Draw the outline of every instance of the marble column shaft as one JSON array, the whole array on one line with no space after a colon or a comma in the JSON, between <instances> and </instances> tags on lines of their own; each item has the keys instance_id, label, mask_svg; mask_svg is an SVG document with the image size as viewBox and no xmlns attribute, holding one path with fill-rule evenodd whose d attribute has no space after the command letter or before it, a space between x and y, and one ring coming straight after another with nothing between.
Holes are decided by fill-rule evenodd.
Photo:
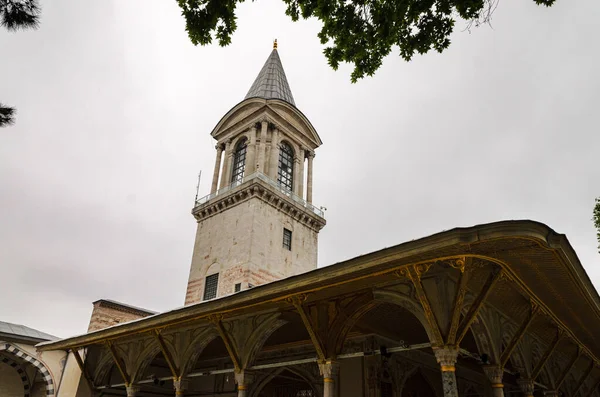
<instances>
[{"instance_id":1,"label":"marble column shaft","mask_svg":"<svg viewBox=\"0 0 600 397\"><path fill-rule=\"evenodd\" d=\"M250 175L257 171L256 148L256 137L257 129L254 124L250 129L250 136L247 149L247 157L245 169L245 175Z\"/></svg>"},{"instance_id":2,"label":"marble column shaft","mask_svg":"<svg viewBox=\"0 0 600 397\"><path fill-rule=\"evenodd\" d=\"M223 150L221 145L217 145L216 148L217 152L216 157L212 183L211 190L211 194L216 192L218 187L219 172L220 170L221 164L222 152Z\"/></svg>"},{"instance_id":3,"label":"marble column shaft","mask_svg":"<svg viewBox=\"0 0 600 397\"><path fill-rule=\"evenodd\" d=\"M265 157L266 145L268 126L268 121L266 120L261 121L261 125L260 142L258 146L258 156L257 154L258 162L258 171L265 173Z\"/></svg>"},{"instance_id":4,"label":"marble column shaft","mask_svg":"<svg viewBox=\"0 0 600 397\"><path fill-rule=\"evenodd\" d=\"M336 383L338 378L339 372L339 363L334 361L326 361L326 362L318 364L319 366L320 372L323 377L324 387L324 392L323 397L337 397L336 394L337 390Z\"/></svg>"},{"instance_id":5,"label":"marble column shaft","mask_svg":"<svg viewBox=\"0 0 600 397\"><path fill-rule=\"evenodd\" d=\"M312 203L313 189L313 162L314 156L315 156L313 152L308 153L307 180L307 189L306 200L308 203Z\"/></svg>"},{"instance_id":6,"label":"marble column shaft","mask_svg":"<svg viewBox=\"0 0 600 397\"><path fill-rule=\"evenodd\" d=\"M232 160L233 153L231 147L231 138L226 142L224 159L222 169L221 176L221 180L220 187L221 189L229 185L231 181L230 168Z\"/></svg>"},{"instance_id":7,"label":"marble column shaft","mask_svg":"<svg viewBox=\"0 0 600 397\"><path fill-rule=\"evenodd\" d=\"M267 176L276 181L277 179L278 168L279 158L279 132L276 127L272 132L270 157L269 164L269 168L267 172Z\"/></svg>"},{"instance_id":8,"label":"marble column shaft","mask_svg":"<svg viewBox=\"0 0 600 397\"><path fill-rule=\"evenodd\" d=\"M294 164L295 168L294 172L295 184L295 194L303 199L304 181L304 161L305 153L303 148L300 148L294 160Z\"/></svg>"}]
</instances>

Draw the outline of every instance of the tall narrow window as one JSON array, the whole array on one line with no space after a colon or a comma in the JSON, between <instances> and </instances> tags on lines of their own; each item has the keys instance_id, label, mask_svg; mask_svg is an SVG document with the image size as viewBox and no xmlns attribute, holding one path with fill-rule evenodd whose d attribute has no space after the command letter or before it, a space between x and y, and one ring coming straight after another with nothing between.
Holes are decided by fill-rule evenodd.
<instances>
[{"instance_id":1,"label":"tall narrow window","mask_svg":"<svg viewBox=\"0 0 600 397\"><path fill-rule=\"evenodd\" d=\"M206 277L205 282L205 284L203 300L208 300L216 298L217 294L218 279L219 275L220 274L216 273Z\"/></svg>"},{"instance_id":2,"label":"tall narrow window","mask_svg":"<svg viewBox=\"0 0 600 397\"><path fill-rule=\"evenodd\" d=\"M247 139L242 139L236 146L233 161L233 166L232 173L231 182L238 182L243 180L246 160Z\"/></svg>"},{"instance_id":3,"label":"tall narrow window","mask_svg":"<svg viewBox=\"0 0 600 397\"><path fill-rule=\"evenodd\" d=\"M292 232L289 230L284 228L283 231L283 247L286 249L291 251L292 239Z\"/></svg>"},{"instance_id":4,"label":"tall narrow window","mask_svg":"<svg viewBox=\"0 0 600 397\"><path fill-rule=\"evenodd\" d=\"M294 155L293 149L286 143L281 143L280 148L278 170L278 177L277 182L286 190L291 192L293 188Z\"/></svg>"}]
</instances>

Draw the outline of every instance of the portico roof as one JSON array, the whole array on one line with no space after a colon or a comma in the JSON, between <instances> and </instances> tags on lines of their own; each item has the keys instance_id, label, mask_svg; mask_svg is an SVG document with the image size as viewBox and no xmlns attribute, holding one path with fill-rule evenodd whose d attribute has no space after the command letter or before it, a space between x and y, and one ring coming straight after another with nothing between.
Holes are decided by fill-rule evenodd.
<instances>
[{"instance_id":1,"label":"portico roof","mask_svg":"<svg viewBox=\"0 0 600 397\"><path fill-rule=\"evenodd\" d=\"M551 342L557 328L561 329L595 362L600 355L600 340L595 336L600 326L600 298L565 235L559 234L544 224L528 220L518 221L505 221L446 231L427 237L397 245L303 274L278 281L218 299L187 306L83 335L56 341L37 344L39 350L69 349L121 338L142 332L205 320L211 315L218 314L228 317L289 306L287 298L300 294L307 294L309 300L328 299L361 290L378 288L398 281L398 271L412 265L434 263L454 258L472 258L499 267L506 276L507 282L489 294L487 303L520 322L532 303L541 308L544 316L532 324L531 331L547 343ZM482 282L475 275L469 288L481 288Z\"/></svg>"}]
</instances>

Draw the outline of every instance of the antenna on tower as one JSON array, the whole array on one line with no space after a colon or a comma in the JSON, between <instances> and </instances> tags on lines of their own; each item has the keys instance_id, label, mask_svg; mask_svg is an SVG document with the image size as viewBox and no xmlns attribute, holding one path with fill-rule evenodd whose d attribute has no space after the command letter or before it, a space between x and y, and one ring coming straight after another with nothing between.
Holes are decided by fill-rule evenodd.
<instances>
[{"instance_id":1,"label":"antenna on tower","mask_svg":"<svg viewBox=\"0 0 600 397\"><path fill-rule=\"evenodd\" d=\"M196 194L194 204L195 206L198 199L198 196L200 183L202 171L201 169L199 172L198 179L198 181L196 190Z\"/></svg>"}]
</instances>

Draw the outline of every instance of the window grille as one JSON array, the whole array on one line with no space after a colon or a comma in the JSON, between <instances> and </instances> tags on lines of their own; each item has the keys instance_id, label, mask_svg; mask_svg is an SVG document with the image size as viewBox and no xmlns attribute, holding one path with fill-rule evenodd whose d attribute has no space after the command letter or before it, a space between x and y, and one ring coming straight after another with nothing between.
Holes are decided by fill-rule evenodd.
<instances>
[{"instance_id":1,"label":"window grille","mask_svg":"<svg viewBox=\"0 0 600 397\"><path fill-rule=\"evenodd\" d=\"M292 239L292 232L289 230L284 228L283 233L283 247L286 249L291 251Z\"/></svg>"},{"instance_id":2,"label":"window grille","mask_svg":"<svg viewBox=\"0 0 600 397\"><path fill-rule=\"evenodd\" d=\"M205 281L204 296L204 300L208 300L216 298L217 294L218 279L219 275L220 274L216 273L214 274L206 277Z\"/></svg>"},{"instance_id":3,"label":"window grille","mask_svg":"<svg viewBox=\"0 0 600 397\"><path fill-rule=\"evenodd\" d=\"M241 283L236 283L235 286L235 292L240 292L241 290Z\"/></svg>"},{"instance_id":4,"label":"window grille","mask_svg":"<svg viewBox=\"0 0 600 397\"><path fill-rule=\"evenodd\" d=\"M231 182L241 182L244 176L246 158L247 144L247 139L242 139L236 146L233 162L233 168L232 173Z\"/></svg>"},{"instance_id":5,"label":"window grille","mask_svg":"<svg viewBox=\"0 0 600 397\"><path fill-rule=\"evenodd\" d=\"M286 190L291 192L293 188L294 155L293 150L287 143L282 143L280 146L279 160L278 171L278 177L277 182Z\"/></svg>"}]
</instances>

